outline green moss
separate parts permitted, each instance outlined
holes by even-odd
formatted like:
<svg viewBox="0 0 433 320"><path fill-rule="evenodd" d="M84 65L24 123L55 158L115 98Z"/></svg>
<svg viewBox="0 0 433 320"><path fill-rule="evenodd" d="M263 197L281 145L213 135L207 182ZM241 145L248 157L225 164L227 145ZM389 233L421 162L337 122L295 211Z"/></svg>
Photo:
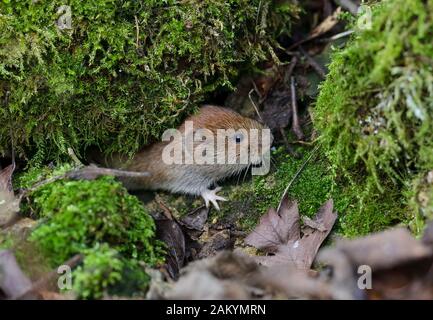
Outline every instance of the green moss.
<svg viewBox="0 0 433 320"><path fill-rule="evenodd" d="M96 244L94 248L86 250L86 255L84 259L83 264L76 269L73 274L73 280L74 291L79 292L79 298L102 298L103 293L111 286L119 282L122 278L121 271L122 273L123 264L117 251L111 248L106 244L100 245Z"/></svg>
<svg viewBox="0 0 433 320"><path fill-rule="evenodd" d="M402 190L392 185L387 185L385 193L375 192L366 192L364 185L351 185L344 187L340 187L342 191L342 195L347 201L348 205L342 213L338 222L339 227L338 231L345 237L354 237L361 236L380 231L390 226L400 223L409 223L409 218L407 214L406 201L401 195ZM340 184L344 185L347 184L343 182Z"/></svg>
<svg viewBox="0 0 433 320"><path fill-rule="evenodd" d="M285 189L295 176L312 151L307 148L299 148L299 152L304 155L301 159L297 159L285 152L281 146L273 155L275 167L267 176L253 176L251 180L245 183L229 187L224 194L230 200L222 204L222 211L213 213L213 219L231 219L237 222L240 228L247 231L253 229L262 215L266 213L269 208L277 208L282 195ZM350 199L344 198L334 181L334 177L326 160L318 151L305 166L298 176L294 179L288 191L289 199L298 201L300 213L307 216L313 216L317 211L329 198L334 198L335 208L340 214L345 211Z"/></svg>
<svg viewBox="0 0 433 320"><path fill-rule="evenodd" d="M76 0L60 1L12 1L0 1L0 99L3 104L9 92L8 106L0 109L0 154L9 150L13 138L17 154L37 165L51 160L66 159L69 146L80 156L87 146L99 145L107 152L133 152L151 140L159 137L163 130L178 125L185 116L192 113L208 94L219 88L231 88L231 82L242 68L249 68L270 57L276 58L273 50L277 45L274 38L288 33L292 18L299 10L288 1L236 0L142 1L100 0L89 2ZM61 5L70 5L73 29L60 30L55 23L63 13L56 13Z"/></svg>
<svg viewBox="0 0 433 320"><path fill-rule="evenodd" d="M136 294L142 294L147 289L150 279L137 260L123 258L117 251L106 244L101 245L97 244L92 248L87 251L82 265L77 268L73 273L73 281L74 291L78 293L78 298L91 299L98 299L103 297L103 294L110 294L130 296Z"/></svg>
<svg viewBox="0 0 433 320"><path fill-rule="evenodd" d="M59 181L42 186L32 194L31 206L34 215L47 220L32 232L30 239L38 243L54 265L60 264L75 254L82 252L87 248L92 247L97 243L108 243L121 253L129 257L141 259L151 264L158 262L160 258L160 252L154 240L155 226L153 220L145 211L139 200L135 197L128 194L126 190L111 177L106 177L93 181Z"/></svg>
<svg viewBox="0 0 433 320"><path fill-rule="evenodd" d="M26 242L54 269L76 254L82 254L84 258L83 264L73 271L73 284L77 294L83 298L100 298L104 293L130 295L143 293L147 286L148 277L141 264L153 266L163 261L163 246L155 237L155 223L136 196L129 195L124 187L111 177L105 177L92 181L74 181L60 180L43 185L31 193L27 205L23 207L23 212L39 219L38 224L31 232ZM22 245L14 248L26 255L32 253L27 250L21 250ZM65 168L61 168L46 173L51 176ZM40 176L32 173L22 181L31 181L30 177ZM122 289L124 280L128 284L128 292Z"/></svg>
<svg viewBox="0 0 433 320"><path fill-rule="evenodd" d="M61 175L73 169L75 167L71 164L67 163L65 163L55 166L32 167L27 170L22 172L18 172L13 178L14 178L13 184L16 189L27 189L35 185L35 183Z"/></svg>
<svg viewBox="0 0 433 320"><path fill-rule="evenodd" d="M392 0L373 5L372 29L358 30L344 49L335 53L330 68L330 72L321 90L314 113L314 123L321 133L321 142L332 165L334 171L350 189L358 190L357 201L349 209L348 215L352 217L343 228L350 234L372 232L380 226L410 219L411 213L405 214L411 182L416 174L432 168L433 160L431 128L433 124L433 78L432 74L433 44L431 40L431 31L433 27L433 0L421 1Z"/></svg>

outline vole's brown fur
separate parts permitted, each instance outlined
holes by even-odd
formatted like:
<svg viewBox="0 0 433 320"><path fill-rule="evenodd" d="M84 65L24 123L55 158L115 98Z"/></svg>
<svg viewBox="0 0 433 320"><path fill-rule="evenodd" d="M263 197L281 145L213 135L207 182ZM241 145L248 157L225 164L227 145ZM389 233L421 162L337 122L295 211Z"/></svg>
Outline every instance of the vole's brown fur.
<svg viewBox="0 0 433 320"><path fill-rule="evenodd" d="M154 190L159 189L166 190L177 193L183 193L195 195L202 195L208 206L209 200L218 208L216 200L225 200L216 195L216 191L208 189L219 180L240 172L248 167L250 163L246 164L166 164L162 159L163 150L170 142L161 141L150 145L141 150L131 159L127 160L123 157L118 155L109 158L104 164L109 167L131 171L142 172L146 171L150 173L150 177L136 178L129 178L122 181L128 189L141 189ZM211 131L213 135L216 135L218 129L228 129L241 130L258 129L259 131L265 128L262 124L252 119L244 117L230 109L214 106L207 105L202 107L198 113L189 117L185 121L178 129L183 135L185 132L185 122L192 121L194 130L206 128ZM240 153L240 148L248 148L247 152L249 152L248 140L237 145L236 154L238 158ZM261 159L252 159L251 162L258 163ZM226 144L226 154L227 152L227 142Z"/></svg>

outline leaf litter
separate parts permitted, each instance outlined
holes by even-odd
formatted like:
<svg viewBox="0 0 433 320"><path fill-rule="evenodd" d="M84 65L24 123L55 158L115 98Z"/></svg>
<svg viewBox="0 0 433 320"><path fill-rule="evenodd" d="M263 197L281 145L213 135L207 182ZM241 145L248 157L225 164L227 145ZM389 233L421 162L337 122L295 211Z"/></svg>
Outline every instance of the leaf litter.
<svg viewBox="0 0 433 320"><path fill-rule="evenodd" d="M299 213L296 201L289 202L288 197L285 196L278 212L271 208L266 215L263 216L258 225L245 239L246 244L256 247L256 248L272 254L262 257L256 257L259 263L269 266L279 264L290 264L299 269L310 269L319 248L331 230L337 218L337 214L333 210L333 201L329 200L321 207L316 215L312 220L308 218L301 231Z"/></svg>

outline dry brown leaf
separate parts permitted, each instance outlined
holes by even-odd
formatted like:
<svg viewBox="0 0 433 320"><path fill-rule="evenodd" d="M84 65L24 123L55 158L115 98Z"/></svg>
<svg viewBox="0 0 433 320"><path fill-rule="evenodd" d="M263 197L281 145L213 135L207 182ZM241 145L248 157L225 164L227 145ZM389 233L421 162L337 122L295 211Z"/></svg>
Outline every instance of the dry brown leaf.
<svg viewBox="0 0 433 320"><path fill-rule="evenodd" d="M406 228L395 228L361 238L352 240L340 240L335 246L322 249L317 258L319 262L332 267L332 276L330 280L332 295L333 299L424 299L433 297L433 286L431 280L431 268L433 260L433 250L429 245L415 239ZM361 266L370 272L372 279L372 285L370 290L361 290L358 284L359 278L363 273L359 271Z"/></svg>
<svg viewBox="0 0 433 320"><path fill-rule="evenodd" d="M395 228L371 235L366 237L352 240L343 240L337 243L335 247L326 249L321 252L320 256L323 260L334 252L338 251L345 255L354 265L368 265L375 270L388 269L414 261L426 258L432 256L433 252L431 248L414 238L406 228Z"/></svg>
<svg viewBox="0 0 433 320"><path fill-rule="evenodd" d="M206 206L202 206L196 209L195 209L191 212L181 217L178 221L182 226L190 230L201 232L203 232L209 213L209 208L204 207Z"/></svg>
<svg viewBox="0 0 433 320"><path fill-rule="evenodd" d="M287 197L285 197L278 213L272 208L263 216L262 216L258 225L245 239L246 244L256 247L257 249L264 250L268 252L276 252L280 245L286 245L290 238L299 238L299 216L297 202L290 202L289 204Z"/></svg>
<svg viewBox="0 0 433 320"><path fill-rule="evenodd" d="M231 236L230 230L225 229L215 233L209 237L200 250L197 256L198 259L209 257L214 255L218 252L223 250L232 248L234 242Z"/></svg>
<svg viewBox="0 0 433 320"><path fill-rule="evenodd" d="M185 237L181 228L177 222L173 220L163 219L155 221L157 229L157 238L165 243L167 247L167 251L166 260L165 266L169 274L173 279L177 279L180 269L184 266L185 260L185 252L186 250Z"/></svg>
<svg viewBox="0 0 433 320"><path fill-rule="evenodd" d="M8 250L4 250L0 252L0 290L5 294L7 299L13 299L20 296L30 288L31 288L32 284L30 280L24 273L19 266L16 260L14 254Z"/></svg>
<svg viewBox="0 0 433 320"><path fill-rule="evenodd" d="M275 254L256 258L261 264L269 266L284 264L289 264L294 266L299 269L309 269L313 262L320 246L327 236L332 228L338 215L333 212L333 203L332 199L326 202L319 210L313 220L309 219L302 236L300 236L298 208L296 202L288 203L286 196L283 200L280 211L281 217L272 209L261 219L259 224L256 228L246 239L246 243L260 249L264 250L268 253L273 253Z"/></svg>
<svg viewBox="0 0 433 320"><path fill-rule="evenodd" d="M288 298L330 298L329 287L323 279L312 275L304 270L298 270L291 266L283 265L269 268L259 265L249 256L240 252L223 251L212 257L192 262L184 269L178 282L174 284L172 288L168 288L165 293L166 298L173 299L266 299L277 298L281 299Z"/></svg>

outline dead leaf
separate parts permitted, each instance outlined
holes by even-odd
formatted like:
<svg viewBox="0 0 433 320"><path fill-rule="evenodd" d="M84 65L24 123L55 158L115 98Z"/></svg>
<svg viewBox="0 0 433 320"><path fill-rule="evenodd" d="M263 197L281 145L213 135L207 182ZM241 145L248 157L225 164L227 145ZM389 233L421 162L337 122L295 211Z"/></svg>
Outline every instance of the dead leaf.
<svg viewBox="0 0 433 320"><path fill-rule="evenodd" d="M260 95L261 99L262 99L267 96L269 92L277 82L281 80L281 76L279 71L277 67L273 65L262 71L262 74L258 76L254 79L252 80L256 89Z"/></svg>
<svg viewBox="0 0 433 320"><path fill-rule="evenodd" d="M170 290L172 286L170 282L164 281L165 279L164 273L159 270L154 269L147 267L145 268L146 274L150 277L149 286L146 295L146 299L151 300L157 300L164 299L166 292Z"/></svg>
<svg viewBox="0 0 433 320"><path fill-rule="evenodd" d="M209 210L210 209L205 207L207 206L203 206L196 209L184 216L183 216L178 220L180 224L190 230L196 231L200 232L200 233L204 231L204 227L208 218Z"/></svg>
<svg viewBox="0 0 433 320"><path fill-rule="evenodd" d="M59 274L58 272L58 268L56 268L45 274L34 282L31 285L26 291L19 295L14 298L21 300L32 299L36 297L43 299L43 293L52 292L54 293L59 288L57 283ZM76 254L71 258L66 261L61 265L68 266L72 269L76 267L78 264L82 262L83 258L83 254Z"/></svg>
<svg viewBox="0 0 433 320"><path fill-rule="evenodd" d="M195 261L191 263L183 270L180 279L174 285L172 289L166 294L169 299L246 299L251 297L250 293L251 289L243 282L244 276L253 274L258 270L258 266L252 259L245 255L241 255L227 251L223 251L212 257Z"/></svg>
<svg viewBox="0 0 433 320"><path fill-rule="evenodd" d="M272 296L279 296L283 295L287 298L318 299L328 299L332 296L329 284L324 279L314 275L308 270L302 270L294 268L293 265L286 265L282 264L268 268L261 268L259 273L249 280L249 284L265 288L266 288Z"/></svg>
<svg viewBox="0 0 433 320"><path fill-rule="evenodd" d="M277 88L270 93L268 97L263 104L263 111L261 112L261 116L265 124L272 130L277 130L280 128L286 128L292 118L292 111L290 107L290 102L291 100L290 95L285 88Z"/></svg>
<svg viewBox="0 0 433 320"><path fill-rule="evenodd" d="M163 241L166 245L167 254L165 266L169 274L173 279L177 279L180 269L184 266L185 260L185 249L186 251L185 238L183 232L178 223L173 220L163 219L155 220L157 230L156 235L159 240Z"/></svg>
<svg viewBox="0 0 433 320"><path fill-rule="evenodd" d="M237 300L242 300L250 298L245 287L240 283L234 281L222 280L217 278L208 271L194 271L196 272L191 272L184 276L175 284L173 288L168 294L168 299L208 300L220 300L224 299Z"/></svg>
<svg viewBox="0 0 433 320"><path fill-rule="evenodd" d="M433 252L431 247L413 238L408 230L404 228L395 228L361 238L352 240L341 240L333 247L323 249L319 253L317 259L320 263L330 266L332 270L332 276L330 280L332 299L407 299L433 297L433 286L431 280L431 268L433 260ZM373 280L371 290L361 290L358 285L359 275L359 270L361 266L370 273Z"/></svg>
<svg viewBox="0 0 433 320"><path fill-rule="evenodd" d="M32 285L30 280L23 272L19 266L16 260L14 254L8 250L0 251L0 290L5 294L7 299L13 299L20 296L28 290Z"/></svg>
<svg viewBox="0 0 433 320"><path fill-rule="evenodd" d="M246 243L269 253L275 254L256 258L263 265L271 266L281 264L290 264L299 269L309 269L313 262L320 246L327 236L332 228L338 215L333 212L333 203L332 199L326 202L319 210L313 220L309 219L302 237L300 236L298 208L296 202L288 203L287 196L284 197L280 209L281 216L272 209L264 216L263 216L255 230L246 238Z"/></svg>
<svg viewBox="0 0 433 320"><path fill-rule="evenodd" d="M193 262L183 269L179 281L174 284L172 289L166 292L166 298L173 299L264 299L311 298L330 298L329 287L324 280L305 271L296 269L292 266L283 265L269 268L258 265L251 257L238 251L222 251L215 256Z"/></svg>
<svg viewBox="0 0 433 320"><path fill-rule="evenodd" d="M219 251L229 249L233 246L233 240L231 237L230 230L225 229L215 233L205 242L196 258L200 259L208 257L215 255Z"/></svg>
<svg viewBox="0 0 433 320"><path fill-rule="evenodd" d="M375 270L388 269L400 265L429 257L433 254L432 249L415 239L406 228L395 228L378 233L373 234L363 238L351 240L341 240L335 247L324 250L320 255L321 261L326 256L337 250L341 252L354 264L359 265L368 265Z"/></svg>
<svg viewBox="0 0 433 320"><path fill-rule="evenodd" d="M299 238L299 220L298 207L296 202L288 202L288 198L285 197L278 213L273 208L269 209L268 213L261 217L260 221L256 228L245 238L245 243L261 250L265 250L268 252L275 252L280 245L286 245L290 238Z"/></svg>

